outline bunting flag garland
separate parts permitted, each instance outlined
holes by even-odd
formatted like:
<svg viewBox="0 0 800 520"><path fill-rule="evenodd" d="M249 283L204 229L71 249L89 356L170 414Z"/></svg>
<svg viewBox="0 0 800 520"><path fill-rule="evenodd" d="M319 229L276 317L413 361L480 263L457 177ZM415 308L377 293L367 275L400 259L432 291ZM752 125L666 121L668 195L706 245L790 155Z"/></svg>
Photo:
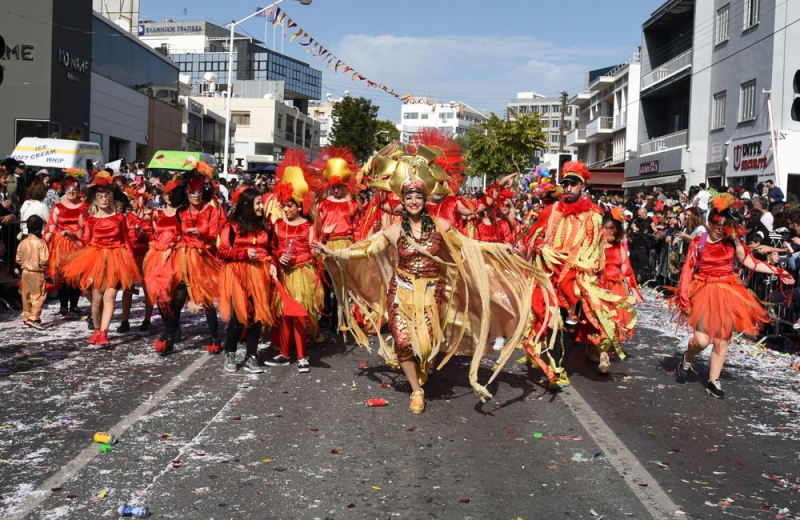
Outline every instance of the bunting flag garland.
<svg viewBox="0 0 800 520"><path fill-rule="evenodd" d="M384 84L370 80L348 65L324 46L315 40L283 11L276 7L272 21L273 26L284 25L284 36L288 36L290 27L293 31L289 39L289 43L294 43L299 36L298 44L306 48L305 52L314 55L318 61L325 60L327 69L333 67L334 73L341 74L351 73L351 81L361 81L366 82L366 88L376 88L405 103L420 103L432 105L431 101L426 98L418 98L408 94L399 94L393 89Z"/></svg>

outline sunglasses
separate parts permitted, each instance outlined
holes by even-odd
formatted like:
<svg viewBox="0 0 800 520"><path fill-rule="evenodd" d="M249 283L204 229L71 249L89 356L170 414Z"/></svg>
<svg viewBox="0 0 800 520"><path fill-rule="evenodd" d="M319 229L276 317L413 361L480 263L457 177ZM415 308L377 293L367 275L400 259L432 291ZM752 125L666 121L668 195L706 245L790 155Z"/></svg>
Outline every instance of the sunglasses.
<svg viewBox="0 0 800 520"><path fill-rule="evenodd" d="M567 179L563 180L562 180L560 184L565 187L570 187L577 186L581 183L579 182L574 180Z"/></svg>
<svg viewBox="0 0 800 520"><path fill-rule="evenodd" d="M194 197L198 197L202 195L202 191L196 191L192 192L190 192L189 191L188 196Z"/></svg>

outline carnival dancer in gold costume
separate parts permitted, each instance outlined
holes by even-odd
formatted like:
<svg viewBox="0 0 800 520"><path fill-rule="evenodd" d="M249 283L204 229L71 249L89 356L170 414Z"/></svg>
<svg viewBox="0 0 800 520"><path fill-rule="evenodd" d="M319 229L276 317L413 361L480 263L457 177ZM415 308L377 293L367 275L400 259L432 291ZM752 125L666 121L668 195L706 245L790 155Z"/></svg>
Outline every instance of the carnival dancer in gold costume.
<svg viewBox="0 0 800 520"><path fill-rule="evenodd" d="M403 206L402 221L345 249L335 251L316 241L312 249L326 254L325 265L337 286L337 295L350 294L364 310L363 316L376 316L375 330L379 330L387 318L393 342L390 348L378 334L381 353L391 367L401 367L412 388L410 407L411 413L422 413L425 407L423 385L438 353L447 352L438 367L442 367L454 354L473 354L469 377L472 387L483 401L492 396L477 380L477 371L489 337L505 336L509 339L495 366L491 382L523 338L531 297L531 279L553 292L548 279L540 272L511 254L509 246L479 243L463 236L444 220L432 217L427 213L426 196L447 179L446 172L434 162L438 155L436 150L420 146L413 155L406 153L374 157L380 179L389 179L379 186L388 188L400 199ZM350 328L358 344L368 347L367 338L349 314Z"/></svg>
<svg viewBox="0 0 800 520"><path fill-rule="evenodd" d="M551 280L556 287L561 317L560 326L552 331L546 354L549 367L543 367L551 389L556 390L570 385L566 370L567 361L576 341L586 341L593 344L601 344L604 352L613 346L621 360L625 357L616 334L614 320L618 309L623 308L632 313L630 306L633 299L615 295L601 288L598 279L603 273L605 262L605 250L601 227L603 212L584 191L591 174L582 161L565 163L560 183L564 189L564 194L560 200L544 209L523 239L521 250L523 257L531 259L540 268L551 274ZM547 301L540 301L534 292L533 305L534 315L538 315ZM537 343L528 341L529 353Z"/></svg>

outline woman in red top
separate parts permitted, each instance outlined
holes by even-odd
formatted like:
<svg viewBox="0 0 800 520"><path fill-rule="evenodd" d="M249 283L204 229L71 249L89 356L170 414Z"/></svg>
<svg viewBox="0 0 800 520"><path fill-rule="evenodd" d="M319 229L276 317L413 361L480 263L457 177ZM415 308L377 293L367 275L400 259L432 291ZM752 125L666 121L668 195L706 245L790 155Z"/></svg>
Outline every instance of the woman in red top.
<svg viewBox="0 0 800 520"><path fill-rule="evenodd" d="M178 187L179 182L174 180L169 182L162 188L162 198L166 208L153 211L152 218L154 232L153 237L149 245L149 250L143 261L143 271L146 296L151 307L157 304L165 324L170 317L170 305L174 292L178 285L176 274L173 268L171 255L180 242L181 236L181 223L178 216L178 209L172 204L171 195L174 189ZM168 337L165 330L154 343L154 349L161 355L172 352L176 338Z"/></svg>
<svg viewBox="0 0 800 520"><path fill-rule="evenodd" d="M256 358L258 342L263 328L274 324L271 306L272 300L272 279L277 273L276 267L271 264L269 227L264 215L264 206L261 193L252 187L235 193L232 199L234 208L229 217L228 223L222 230L218 252L222 265L219 277L220 285L220 310L223 320L228 323L224 345L225 353L225 371L234 372L238 369L235 360L236 347L243 330L247 326L245 370L254 373L262 373L263 369Z"/></svg>
<svg viewBox="0 0 800 520"><path fill-rule="evenodd" d="M784 270L756 259L737 234L734 218L739 215L731 206L733 196L725 194L714 199L713 206L708 215L708 231L691 242L681 274L677 299L672 301L681 311L681 321L691 326L694 333L678 367L678 376L684 380L693 369L692 364L694 357L713 342L714 346L710 358L709 380L706 387L707 394L717 398L725 398L719 379L724 362L729 341L733 332L756 334L760 325L769 321L767 312L756 298L750 294L739 278L735 268L736 262L754 271L778 276L783 284L794 284L794 278Z"/></svg>
<svg viewBox="0 0 800 520"><path fill-rule="evenodd" d="M169 316L166 322L166 337L174 339L178 328L181 311L188 298L192 305L203 308L209 329L208 352L215 354L220 350L217 340L218 334L218 325L215 305L219 295L219 262L214 252L219 231L220 216L218 210L209 203L213 197L213 186L206 176L194 170L185 176L180 185L172 191L171 198L173 205L181 208L177 213L181 228L181 239L172 255L172 266L175 272L177 286L173 293Z"/></svg>
<svg viewBox="0 0 800 520"><path fill-rule="evenodd" d="M88 195L89 210L78 219L81 227L78 237L86 246L69 258L63 268L63 276L68 282L79 285L82 290L92 289L92 317L95 331L88 343L101 346L110 344L107 336L108 328L114 313L116 297L119 289L127 290L142 280L136 265L124 216L115 209L113 198L113 185L109 176L102 173L96 177Z"/></svg>
<svg viewBox="0 0 800 520"><path fill-rule="evenodd" d="M139 187L135 183L125 189L131 208L125 216L131 243L137 266L142 274L144 274L143 264L145 256L149 249L149 244L154 234L152 218L153 211L147 205L148 196L145 191L145 186ZM127 290L123 292L121 306L121 324L116 332L125 333L130 330L129 317L132 304L133 290ZM145 296L145 314L144 319L139 328L140 332L150 329L150 320L152 315L153 307L149 300Z"/></svg>
<svg viewBox="0 0 800 520"><path fill-rule="evenodd" d="M53 281L63 283L58 292L61 315L76 317L78 313L78 302L81 292L79 288L70 286L64 282L62 270L65 260L72 254L81 248L82 244L78 238L80 229L79 220L81 215L86 212L89 206L80 196L80 185L78 180L70 177L65 182L65 188L66 200L57 202L50 214L44 239L48 244L50 252L50 259L47 274Z"/></svg>
<svg viewBox="0 0 800 520"><path fill-rule="evenodd" d="M611 214L603 218L602 227L605 242L605 266L599 283L600 287L623 299L615 307L615 317L613 318L616 334L616 338L609 338L601 337L599 341L592 342L600 349L599 358L593 358L594 362L599 360L599 372L604 374L608 373L610 366L609 352L614 344L633 337L637 316L636 311L631 308L630 303L641 304L642 298L630 262L627 246L624 242L625 232L623 227L624 217L624 207L613 208ZM591 351L591 345L586 347Z"/></svg>

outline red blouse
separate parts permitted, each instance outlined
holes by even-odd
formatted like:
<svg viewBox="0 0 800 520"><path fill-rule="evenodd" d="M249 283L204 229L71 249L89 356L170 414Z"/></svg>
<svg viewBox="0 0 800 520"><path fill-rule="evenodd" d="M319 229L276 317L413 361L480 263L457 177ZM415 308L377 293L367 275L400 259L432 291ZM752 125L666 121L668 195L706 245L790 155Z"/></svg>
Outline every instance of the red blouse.
<svg viewBox="0 0 800 520"><path fill-rule="evenodd" d="M146 254L149 248L149 244L154 234L153 225L151 219L144 220L134 212L130 211L125 215L129 236L134 254L138 256Z"/></svg>
<svg viewBox="0 0 800 520"><path fill-rule="evenodd" d="M321 235L321 239L324 243L331 239L346 238L353 238L358 206L354 200L344 201L334 201L327 199L323 199L318 205L318 218L319 228Z"/></svg>
<svg viewBox="0 0 800 520"><path fill-rule="evenodd" d="M166 215L163 210L155 210L152 214L154 232L150 244L151 248L163 251L170 248L171 244L176 244L180 241L181 235L181 227L178 220L177 214L170 216Z"/></svg>
<svg viewBox="0 0 800 520"><path fill-rule="evenodd" d="M483 218L476 227L474 239L486 242L511 244L514 239L514 235L511 229L510 223L504 219L499 219L493 224L485 224Z"/></svg>
<svg viewBox="0 0 800 520"><path fill-rule="evenodd" d="M84 227L83 231L82 242L86 245L102 248L109 248L124 247L133 255L129 234L125 217L119 212L107 217L99 218L88 213L84 217Z"/></svg>
<svg viewBox="0 0 800 520"><path fill-rule="evenodd" d="M49 221L47 225L48 231L55 222L55 229L52 235L61 234L65 231L69 231L76 235L80 229L79 221L80 217L88 209L88 205L85 201L78 208L69 208L60 201L55 204L54 209L58 208L58 219L54 222L55 211L51 211Z"/></svg>
<svg viewBox="0 0 800 520"><path fill-rule="evenodd" d="M226 261L245 261L250 260L248 253L248 249L254 249L258 252L257 260L269 260L271 257L269 253L270 243L271 239L270 234L267 230L258 230L245 236L241 236L238 223L230 222L222 230L218 253L219 257ZM231 231L233 231L234 240L232 245L230 241Z"/></svg>
<svg viewBox="0 0 800 520"><path fill-rule="evenodd" d="M290 241L291 243L291 258L288 265L291 267L311 261L313 257L310 246L309 237L310 233L313 228L311 222L307 221L298 225L290 225L283 219L279 219L275 224L272 242L272 248L276 259L279 259L289 248Z"/></svg>
<svg viewBox="0 0 800 520"><path fill-rule="evenodd" d="M219 227L221 220L221 216L217 209L207 203L200 211L191 206L180 211L181 237L181 242L189 247L202 248L215 245L216 239L219 233ZM199 237L193 234L187 234L187 230L196 228L201 235Z"/></svg>
<svg viewBox="0 0 800 520"><path fill-rule="evenodd" d="M458 212L459 198L455 196L446 196L440 203L428 201L427 204L428 210L431 216L438 217L446 221L454 226L460 226L461 218Z"/></svg>

